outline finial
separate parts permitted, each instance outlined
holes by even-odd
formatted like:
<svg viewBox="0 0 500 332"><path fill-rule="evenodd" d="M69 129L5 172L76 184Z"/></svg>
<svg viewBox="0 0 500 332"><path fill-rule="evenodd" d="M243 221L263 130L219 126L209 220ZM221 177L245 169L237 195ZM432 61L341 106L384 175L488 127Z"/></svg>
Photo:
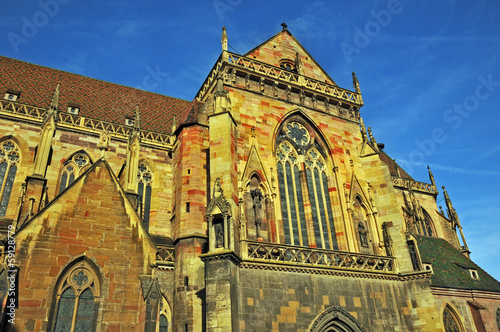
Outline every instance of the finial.
<svg viewBox="0 0 500 332"><path fill-rule="evenodd" d="M59 90L60 84L58 83L54 92L52 98L50 106L50 110L54 111L58 109L59 99Z"/></svg>
<svg viewBox="0 0 500 332"><path fill-rule="evenodd" d="M225 26L223 26L222 31L221 43L222 45L222 51L227 51L228 49L228 40Z"/></svg>
<svg viewBox="0 0 500 332"><path fill-rule="evenodd" d="M172 121L172 134L176 131L177 127L176 126L176 117L174 114Z"/></svg>
<svg viewBox="0 0 500 332"><path fill-rule="evenodd" d="M429 175L430 180L432 185L435 186L435 182L433 174L431 170L430 171L430 166L428 165L427 167Z"/></svg>
<svg viewBox="0 0 500 332"><path fill-rule="evenodd" d="M286 23L283 22L281 25L282 27L282 31L286 31L287 30L287 26Z"/></svg>
<svg viewBox="0 0 500 332"><path fill-rule="evenodd" d="M354 71L352 72L353 80L353 85L355 89L355 92L359 94L361 94L360 90L360 86L358 80Z"/></svg>

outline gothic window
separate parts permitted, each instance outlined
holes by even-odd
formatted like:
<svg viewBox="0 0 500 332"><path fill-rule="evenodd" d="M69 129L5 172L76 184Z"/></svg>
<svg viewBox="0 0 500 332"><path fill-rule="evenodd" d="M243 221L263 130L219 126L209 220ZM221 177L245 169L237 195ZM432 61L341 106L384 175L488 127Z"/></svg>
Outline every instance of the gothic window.
<svg viewBox="0 0 500 332"><path fill-rule="evenodd" d="M306 219L304 208L305 201L309 199L312 213L311 217L315 243L318 248L337 249L332 209L329 194L325 160L316 148L312 147L310 134L306 127L298 122L290 122L284 126L283 132L285 136L284 140L279 145L276 153L279 187L284 231L286 244L308 246L311 241L308 237Z"/></svg>
<svg viewBox="0 0 500 332"><path fill-rule="evenodd" d="M14 141L9 139L0 143L0 198L1 196L0 205L0 216L5 216L10 198L15 177L20 161L20 155L19 148Z"/></svg>
<svg viewBox="0 0 500 332"><path fill-rule="evenodd" d="M305 158L306 178L311 206L313 222L317 246L322 248L331 249L330 243L332 243L332 247L336 249L337 243L336 245L335 235L332 239L333 221L333 216L329 194L326 171L326 165L325 161L319 152L315 149L311 147L306 154Z"/></svg>
<svg viewBox="0 0 500 332"><path fill-rule="evenodd" d="M309 331L316 332L364 332L365 330L357 320L349 313L345 310L339 307L332 306L326 309L321 313L318 316L313 322L310 327Z"/></svg>
<svg viewBox="0 0 500 332"><path fill-rule="evenodd" d="M290 60L281 60L280 63L280 68L293 73L297 73L297 71L296 66L294 62Z"/></svg>
<svg viewBox="0 0 500 332"><path fill-rule="evenodd" d="M295 245L308 246L307 232L302 191L299 170L298 154L289 142L284 141L278 148L277 153L278 166L277 166L279 181L279 188L281 200L282 213L285 235L285 243Z"/></svg>
<svg viewBox="0 0 500 332"><path fill-rule="evenodd" d="M421 235L429 236L433 236L434 235L433 228L433 223L431 218L429 214L423 209L422 210L424 216L423 223L421 231L422 233Z"/></svg>
<svg viewBox="0 0 500 332"><path fill-rule="evenodd" d="M56 300L54 330L56 332L93 331L95 331L96 327L97 309L99 301L99 281L93 269L87 262L82 260L64 274L63 278L61 278L56 291Z"/></svg>
<svg viewBox="0 0 500 332"><path fill-rule="evenodd" d="M445 332L462 332L463 330L459 322L459 319L456 314L453 310L448 304L444 309L443 314L443 320Z"/></svg>
<svg viewBox="0 0 500 332"><path fill-rule="evenodd" d="M143 220L146 229L149 229L149 224L151 204L151 188L153 179L151 170L145 162L141 161L138 168L138 191L140 207L139 211Z"/></svg>
<svg viewBox="0 0 500 332"><path fill-rule="evenodd" d="M65 162L61 170L60 183L59 194L63 191L68 187L92 164L90 157L84 152L78 152L73 155L69 160Z"/></svg>
<svg viewBox="0 0 500 332"><path fill-rule="evenodd" d="M163 296L160 303L159 323L158 328L158 332L168 332L169 322L168 318L170 314L167 301Z"/></svg>

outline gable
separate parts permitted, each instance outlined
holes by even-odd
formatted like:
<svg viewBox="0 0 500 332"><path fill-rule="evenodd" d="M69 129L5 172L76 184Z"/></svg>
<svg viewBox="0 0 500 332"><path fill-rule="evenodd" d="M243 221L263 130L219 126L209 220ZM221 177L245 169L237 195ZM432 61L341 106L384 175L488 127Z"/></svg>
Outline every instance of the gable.
<svg viewBox="0 0 500 332"><path fill-rule="evenodd" d="M119 261L125 259L128 263L131 259L135 260L135 267L139 269L141 273L145 273L150 263L155 260L156 248L117 180L106 161L100 160L52 201L30 221L18 230L16 237L19 242L29 241L30 251L19 253L19 260L27 259L32 260L42 253L40 249L44 248L44 252L50 255L58 256L64 253L68 255L68 261L82 255L95 258L98 265L103 267L110 258ZM38 264L35 260L31 264ZM128 257L124 256L127 251Z"/></svg>
<svg viewBox="0 0 500 332"><path fill-rule="evenodd" d="M324 82L336 85L336 84L307 51L289 31L285 29L245 54L244 56L278 67L280 67L280 61L287 60L295 62L297 51L299 54L300 60L302 64L302 75Z"/></svg>

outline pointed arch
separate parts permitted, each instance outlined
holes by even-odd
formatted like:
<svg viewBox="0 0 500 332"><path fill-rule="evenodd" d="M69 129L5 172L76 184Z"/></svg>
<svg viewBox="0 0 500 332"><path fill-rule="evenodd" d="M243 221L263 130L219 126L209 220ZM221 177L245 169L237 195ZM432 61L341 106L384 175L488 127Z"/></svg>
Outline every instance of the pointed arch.
<svg viewBox="0 0 500 332"><path fill-rule="evenodd" d="M451 304L446 302L442 306L443 308L441 316L445 332L465 332L465 330L462 321L455 308Z"/></svg>
<svg viewBox="0 0 500 332"><path fill-rule="evenodd" d="M12 192L12 190L17 171L21 162L21 153L18 143L11 138L0 141L0 217L5 216Z"/></svg>
<svg viewBox="0 0 500 332"><path fill-rule="evenodd" d="M137 192L139 196L139 213L143 220L144 225L147 230L149 230L149 226L151 206L151 201L153 181L153 173L151 165L145 160L141 159L138 165L138 172L137 177L138 181L138 188Z"/></svg>
<svg viewBox="0 0 500 332"><path fill-rule="evenodd" d="M158 327L157 331L162 332L171 332L172 330L172 317L170 305L163 295L161 299L159 306L159 312Z"/></svg>
<svg viewBox="0 0 500 332"><path fill-rule="evenodd" d="M421 227L419 227L419 233L421 233L421 235L430 236L435 236L436 233L434 223L431 217L427 211L423 208L422 207L423 218Z"/></svg>
<svg viewBox="0 0 500 332"><path fill-rule="evenodd" d="M283 225L285 243L294 245L309 246L327 249L338 249L330 193L332 185L329 181L330 172L334 164L331 158L326 140L312 121L299 111L295 111L288 115L278 127L275 150Z"/></svg>
<svg viewBox="0 0 500 332"><path fill-rule="evenodd" d="M76 259L67 265L61 273L55 286L54 293L53 309L51 313L51 317L49 331L59 332L87 331L96 331L97 318L99 302L101 294L101 277L97 266L87 257L83 256Z"/></svg>
<svg viewBox="0 0 500 332"><path fill-rule="evenodd" d="M333 306L328 308L321 312L311 324L308 331L311 332L365 332L364 328L361 325L354 317L345 310L337 306Z"/></svg>
<svg viewBox="0 0 500 332"><path fill-rule="evenodd" d="M92 159L88 153L84 150L79 150L71 155L62 165L61 167L59 179L59 193L63 192L69 186L82 174L90 167L93 165Z"/></svg>

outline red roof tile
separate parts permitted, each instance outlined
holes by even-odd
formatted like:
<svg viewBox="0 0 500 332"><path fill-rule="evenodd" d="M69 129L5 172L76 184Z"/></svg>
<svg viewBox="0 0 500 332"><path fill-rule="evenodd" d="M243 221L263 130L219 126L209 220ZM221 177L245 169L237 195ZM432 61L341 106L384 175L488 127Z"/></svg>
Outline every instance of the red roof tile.
<svg viewBox="0 0 500 332"><path fill-rule="evenodd" d="M150 92L90 78L83 76L0 56L0 87L2 95L8 90L21 91L19 102L37 107L49 107L52 95L58 82L60 85L60 92L59 109L66 112L68 105L80 107L79 115L86 117L120 124L124 124L126 115L133 116L136 105L138 105L141 113L141 121L143 129L167 134L171 134L172 120L174 115L179 119L184 119L189 111L191 102Z"/></svg>

